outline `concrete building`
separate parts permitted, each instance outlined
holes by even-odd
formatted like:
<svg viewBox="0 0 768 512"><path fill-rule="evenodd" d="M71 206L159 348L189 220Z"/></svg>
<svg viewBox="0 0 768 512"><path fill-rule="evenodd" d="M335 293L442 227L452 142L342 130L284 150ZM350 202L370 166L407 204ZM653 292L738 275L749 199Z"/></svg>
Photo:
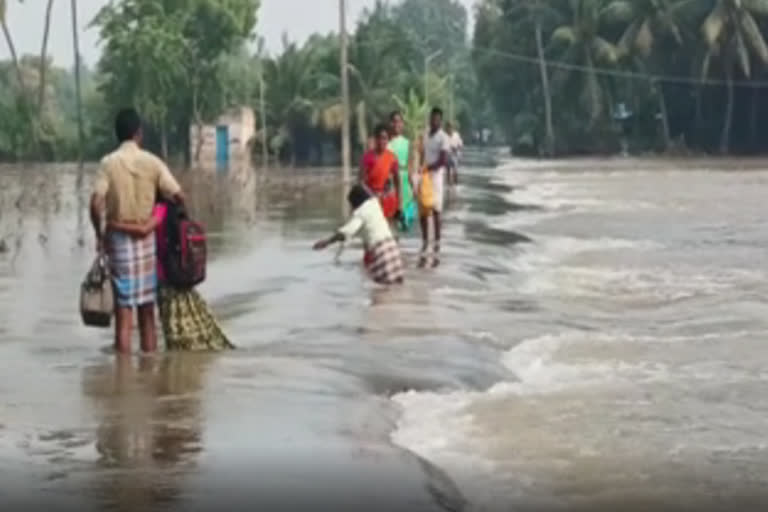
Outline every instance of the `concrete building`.
<svg viewBox="0 0 768 512"><path fill-rule="evenodd" d="M232 169L238 169L249 167L251 162L251 144L255 134L255 115L253 109L246 107L237 107L223 114L213 123L205 124L200 127L193 124L190 128L190 152L193 164L207 170L214 170L225 173Z"/></svg>

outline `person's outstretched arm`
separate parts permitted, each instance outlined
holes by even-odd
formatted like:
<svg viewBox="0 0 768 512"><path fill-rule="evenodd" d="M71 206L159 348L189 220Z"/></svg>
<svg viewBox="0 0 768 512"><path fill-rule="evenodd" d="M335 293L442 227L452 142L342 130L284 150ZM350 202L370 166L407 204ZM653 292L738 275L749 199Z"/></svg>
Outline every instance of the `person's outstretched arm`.
<svg viewBox="0 0 768 512"><path fill-rule="evenodd" d="M314 250L321 250L326 248L332 244L345 241L349 238L353 237L363 228L363 220L359 215L353 214L349 221L345 225L338 229L335 234L328 238L317 242L314 246Z"/></svg>
<svg viewBox="0 0 768 512"><path fill-rule="evenodd" d="M329 238L316 242L314 246L314 250L322 250L335 243L346 241L346 237L341 233L336 233Z"/></svg>

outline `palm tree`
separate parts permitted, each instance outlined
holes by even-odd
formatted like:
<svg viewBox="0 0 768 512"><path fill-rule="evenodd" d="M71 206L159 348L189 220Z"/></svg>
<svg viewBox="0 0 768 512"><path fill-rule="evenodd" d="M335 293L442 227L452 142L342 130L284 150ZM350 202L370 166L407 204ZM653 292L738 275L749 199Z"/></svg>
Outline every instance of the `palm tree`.
<svg viewBox="0 0 768 512"><path fill-rule="evenodd" d="M403 90L401 86L407 78L407 61L411 48L407 35L392 17L391 10L385 3L378 2L372 10L368 11L359 25L350 48L349 70L352 81L351 86L351 93L355 107L360 143L364 145L367 138L367 126L386 117L390 109L390 99L393 92Z"/></svg>
<svg viewBox="0 0 768 512"><path fill-rule="evenodd" d="M647 75L650 83L651 90L658 100L665 148L669 148L671 144L671 138L667 108L664 93L657 80L653 78L648 68L654 64L648 63L654 52L657 41L660 37L669 36L679 47L683 42L679 21L684 10L693 0L685 0L674 2L667 0L619 0L612 3L610 7L616 17L625 19L629 22L618 44L621 52L633 59L635 65Z"/></svg>
<svg viewBox="0 0 768 512"><path fill-rule="evenodd" d="M525 0L505 15L510 18L518 21L513 25L512 30L519 31L533 28L544 104L545 118L545 133L544 152L545 156L553 156L555 149L555 137L552 110L552 96L543 40L544 26L558 23L561 17L559 11L541 0Z"/></svg>
<svg viewBox="0 0 768 512"><path fill-rule="evenodd" d="M264 60L265 82L269 84L266 90L267 119L272 127L270 146L274 153L278 155L283 151L289 150L292 164L296 162L297 152L304 136L319 127L329 130L334 130L342 125L337 107L340 103L338 92L339 79L336 71L338 64L328 38L313 36L302 48L284 38L283 44L284 48L280 56L274 59ZM335 91L334 95L328 97L326 93L331 90Z"/></svg>
<svg viewBox="0 0 768 512"><path fill-rule="evenodd" d="M614 65L619 61L620 53L618 47L600 35L599 31L602 25L611 19L616 14L611 5L607 6L599 0L570 0L567 12L570 16L570 23L556 28L551 37L553 46L565 45L566 49L562 60L569 62L584 69L578 72L583 72L585 80L583 87L582 99L589 113L591 126L603 116L605 104L605 93L599 79L596 64Z"/></svg>
<svg viewBox="0 0 768 512"><path fill-rule="evenodd" d="M422 130L424 120L427 116L429 107L412 88L408 94L407 98L401 98L395 94L392 98L402 115L405 126L407 138L412 141L415 141Z"/></svg>
<svg viewBox="0 0 768 512"><path fill-rule="evenodd" d="M721 136L720 149L721 153L727 153L729 149L733 117L734 95L734 74L736 66L747 79L752 77L752 60L756 59L763 65L768 64L768 45L757 24L756 15L768 15L768 0L717 0L713 8L706 18L701 28L708 47L702 69L702 75L704 79L708 78L712 60L719 59L724 70L727 87L727 100L724 125Z"/></svg>

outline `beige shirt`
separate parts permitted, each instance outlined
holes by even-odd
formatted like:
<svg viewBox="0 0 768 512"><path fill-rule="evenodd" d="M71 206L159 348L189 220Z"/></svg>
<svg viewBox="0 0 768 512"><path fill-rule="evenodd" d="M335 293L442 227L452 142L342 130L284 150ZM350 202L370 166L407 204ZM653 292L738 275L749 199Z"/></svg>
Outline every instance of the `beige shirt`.
<svg viewBox="0 0 768 512"><path fill-rule="evenodd" d="M349 221L344 226L339 229L339 233L343 234L347 239L351 238L360 233L366 248L370 248L374 245L382 241L393 238L390 227L384 215L378 198L370 198L354 211Z"/></svg>
<svg viewBox="0 0 768 512"><path fill-rule="evenodd" d="M428 130L424 137L424 151L425 165L429 166L434 164L439 160L440 154L444 150L449 156L451 152L451 145L449 136L441 129L440 129L432 135Z"/></svg>
<svg viewBox="0 0 768 512"><path fill-rule="evenodd" d="M133 141L123 143L117 150L102 159L94 187L94 194L105 201L107 221L143 223L150 219L158 192L169 199L181 191L180 186L163 161L152 154L143 150Z"/></svg>

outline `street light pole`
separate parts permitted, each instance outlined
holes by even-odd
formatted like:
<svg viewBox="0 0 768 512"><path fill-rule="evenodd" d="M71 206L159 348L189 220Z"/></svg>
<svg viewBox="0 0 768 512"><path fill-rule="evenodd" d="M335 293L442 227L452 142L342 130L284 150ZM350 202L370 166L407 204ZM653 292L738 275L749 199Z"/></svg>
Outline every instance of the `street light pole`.
<svg viewBox="0 0 768 512"><path fill-rule="evenodd" d="M81 67L79 41L79 34L78 36L79 27L77 11L77 4L76 0L71 0L71 14L73 41L74 59L74 68L76 95L77 121L78 129L78 174L77 181L78 187L82 185L84 161L84 135L82 109L81 74L80 75Z"/></svg>
<svg viewBox="0 0 768 512"><path fill-rule="evenodd" d="M341 53L340 58L340 65L342 96L342 113L343 117L342 124L342 179L345 187L350 181L351 171L350 123L348 69L348 55L347 42L346 19L346 0L339 0L339 24Z"/></svg>
<svg viewBox="0 0 768 512"><path fill-rule="evenodd" d="M431 62L443 53L441 49L425 57L424 85L424 92L425 104L427 108L427 127L429 123L429 112L430 108L429 103L429 66Z"/></svg>
<svg viewBox="0 0 768 512"><path fill-rule="evenodd" d="M265 92L264 69L263 55L260 55L259 70L259 96L261 129L262 163L263 171L267 170L269 164L268 143L268 138L265 101Z"/></svg>

